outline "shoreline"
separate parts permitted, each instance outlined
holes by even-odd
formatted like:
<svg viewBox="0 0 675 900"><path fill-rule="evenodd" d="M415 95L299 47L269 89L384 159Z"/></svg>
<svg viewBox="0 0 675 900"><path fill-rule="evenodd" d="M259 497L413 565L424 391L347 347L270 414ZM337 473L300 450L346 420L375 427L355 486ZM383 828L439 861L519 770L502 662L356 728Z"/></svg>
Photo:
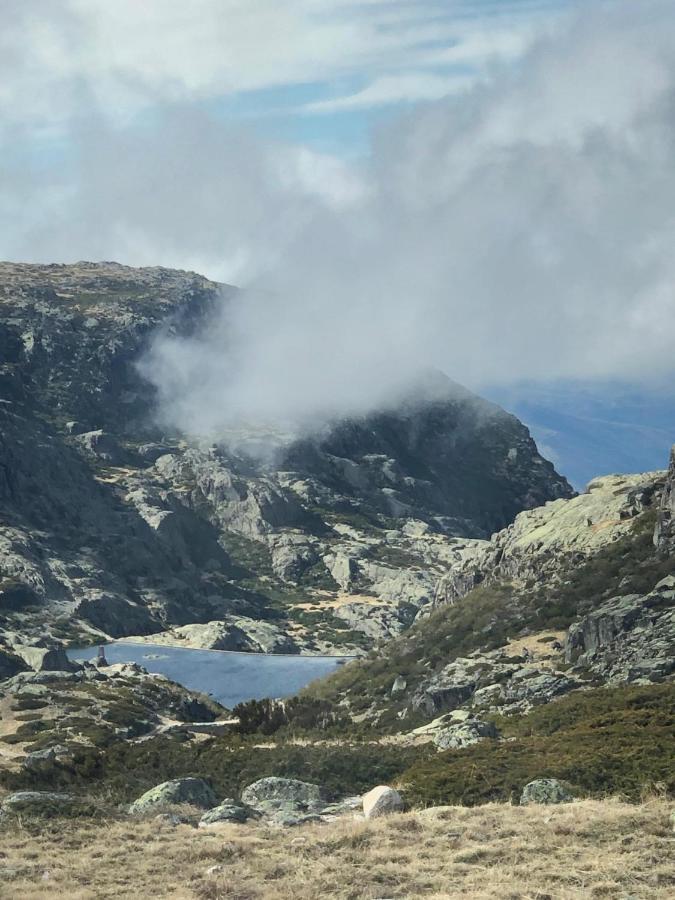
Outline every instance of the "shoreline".
<svg viewBox="0 0 675 900"><path fill-rule="evenodd" d="M271 653L248 651L239 651L223 650L212 648L202 648L173 643L153 643L142 639L120 638L90 644L85 646L65 648L67 653L82 652L102 646L122 645L126 644L135 647L146 647L160 650L164 649L214 653L251 658L257 657L305 660L340 660L349 661L361 658L357 656L292 653Z"/></svg>

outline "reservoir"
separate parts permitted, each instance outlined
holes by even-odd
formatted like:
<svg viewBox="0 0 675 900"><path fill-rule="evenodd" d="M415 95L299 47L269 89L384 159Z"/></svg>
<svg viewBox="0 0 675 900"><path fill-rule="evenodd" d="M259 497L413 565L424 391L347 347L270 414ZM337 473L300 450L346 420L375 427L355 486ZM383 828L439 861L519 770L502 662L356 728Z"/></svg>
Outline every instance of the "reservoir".
<svg viewBox="0 0 675 900"><path fill-rule="evenodd" d="M293 695L311 682L334 671L345 658L263 654L182 648L120 641L104 645L108 663L137 663L152 673L163 674L189 689L209 694L216 700L230 709L238 703L253 699L278 698ZM98 655L98 647L68 650L69 658L74 661L91 660Z"/></svg>

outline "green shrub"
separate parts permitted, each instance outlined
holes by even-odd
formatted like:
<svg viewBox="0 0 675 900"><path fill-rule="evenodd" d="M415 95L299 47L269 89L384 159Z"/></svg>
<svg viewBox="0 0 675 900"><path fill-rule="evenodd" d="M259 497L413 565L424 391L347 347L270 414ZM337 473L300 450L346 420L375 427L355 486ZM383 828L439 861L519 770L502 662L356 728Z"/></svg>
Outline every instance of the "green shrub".
<svg viewBox="0 0 675 900"><path fill-rule="evenodd" d="M346 743L336 746L282 743L272 748L255 746L255 739L230 736L206 742L189 741L182 742L163 736L137 743L117 742L101 749L71 746L73 754L71 759L52 764L51 768L23 770L19 772L0 771L0 782L10 790L29 789L93 791L116 802L128 802L158 783L175 777L194 776L208 779L219 797L239 795L245 786L265 776L292 777L322 785L328 799L363 792L377 784L393 781L419 757L429 752L425 749L385 746L375 743Z"/></svg>
<svg viewBox="0 0 675 900"><path fill-rule="evenodd" d="M518 796L526 783L538 777L553 777L568 782L580 796L601 796L619 793L637 801L645 787L659 782L671 793L675 790L675 763L672 751L672 739L675 716L675 685L663 685L596 690L576 693L518 718L498 720L498 725L511 740L498 743L489 740L458 751L449 751L415 764L402 775L408 799L415 805L456 804L471 805Z"/></svg>

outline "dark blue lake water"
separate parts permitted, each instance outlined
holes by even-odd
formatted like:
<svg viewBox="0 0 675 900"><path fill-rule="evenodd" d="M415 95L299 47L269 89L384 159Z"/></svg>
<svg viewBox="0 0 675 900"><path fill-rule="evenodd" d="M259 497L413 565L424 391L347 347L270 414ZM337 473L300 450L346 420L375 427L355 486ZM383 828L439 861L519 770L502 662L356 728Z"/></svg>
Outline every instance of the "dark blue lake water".
<svg viewBox="0 0 675 900"><path fill-rule="evenodd" d="M339 663L338 657L313 657L270 655L169 647L160 645L117 642L106 645L106 657L110 663L135 662L146 668L149 672L163 674L190 689L209 693L224 706L231 708L238 703L251 699L278 698L292 695L311 682L335 670ZM97 655L97 646L84 649L70 649L67 656L76 661L90 660Z"/></svg>

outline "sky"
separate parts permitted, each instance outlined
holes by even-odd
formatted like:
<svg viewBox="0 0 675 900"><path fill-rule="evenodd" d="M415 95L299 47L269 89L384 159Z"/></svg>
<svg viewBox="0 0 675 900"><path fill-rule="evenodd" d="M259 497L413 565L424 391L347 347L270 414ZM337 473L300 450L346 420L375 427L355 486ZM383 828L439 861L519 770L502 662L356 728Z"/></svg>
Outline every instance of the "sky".
<svg viewBox="0 0 675 900"><path fill-rule="evenodd" d="M668 0L193 0L0 0L0 258L40 262L113 259L132 265L161 265L190 269L246 289L246 301L224 308L199 339L159 338L144 366L161 391L163 419L196 434L217 434L245 424L310 428L337 416L360 414L394 401L430 366L520 412L556 463L579 483L602 468L652 467L673 438L665 422L648 435L637 409L675 409L671 388L675 338L675 6Z"/></svg>

